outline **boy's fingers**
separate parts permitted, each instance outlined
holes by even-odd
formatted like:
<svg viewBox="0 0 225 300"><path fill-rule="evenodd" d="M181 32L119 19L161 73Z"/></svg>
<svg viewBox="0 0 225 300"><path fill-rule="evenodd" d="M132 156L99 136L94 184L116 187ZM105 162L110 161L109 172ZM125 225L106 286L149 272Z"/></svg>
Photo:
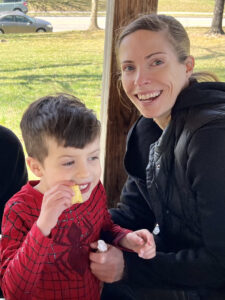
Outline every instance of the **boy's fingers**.
<svg viewBox="0 0 225 300"><path fill-rule="evenodd" d="M156 256L156 254L155 250L151 250L153 251L148 251L150 252L146 253L146 256L144 253L144 258L150 259Z"/></svg>
<svg viewBox="0 0 225 300"><path fill-rule="evenodd" d="M46 192L45 191L45 195L49 196L53 196L54 194L54 196L58 193L65 193L70 197L72 197L74 194L73 190L71 188L72 185L70 184L71 185L63 184L64 183L68 183L71 181L64 181L59 184L59 183L55 185Z"/></svg>
<svg viewBox="0 0 225 300"><path fill-rule="evenodd" d="M139 245L144 245L147 241L146 236L140 233L137 233L138 241Z"/></svg>
<svg viewBox="0 0 225 300"><path fill-rule="evenodd" d="M63 190L57 190L51 193L45 193L44 198L44 199L48 199L48 201L55 201L53 202L58 201L56 202L61 201L70 201L71 203L71 198L72 196L70 192L66 190L62 191Z"/></svg>
<svg viewBox="0 0 225 300"><path fill-rule="evenodd" d="M146 242L144 243L148 243L151 244L152 242L153 235L152 237L152 235L148 230L144 229L140 231L137 233L137 234L142 237L142 239Z"/></svg>
<svg viewBox="0 0 225 300"><path fill-rule="evenodd" d="M138 242L139 245L144 245L145 244L145 240L141 237L139 237Z"/></svg>
<svg viewBox="0 0 225 300"><path fill-rule="evenodd" d="M151 248L153 249L150 249L146 251L145 251L142 249L140 250L138 254L139 256L140 257L145 259L149 259L154 257L155 255L155 249Z"/></svg>
<svg viewBox="0 0 225 300"><path fill-rule="evenodd" d="M98 247L98 245L97 240L96 242L92 242L90 245L91 248L93 249L97 249Z"/></svg>
<svg viewBox="0 0 225 300"><path fill-rule="evenodd" d="M137 233L131 232L133 233L128 233L128 237L130 242L135 244L137 245L141 245L143 244L143 240Z"/></svg>
<svg viewBox="0 0 225 300"><path fill-rule="evenodd" d="M58 182L59 186L60 185L72 186L76 184L72 181L70 180L69 180L66 180Z"/></svg>

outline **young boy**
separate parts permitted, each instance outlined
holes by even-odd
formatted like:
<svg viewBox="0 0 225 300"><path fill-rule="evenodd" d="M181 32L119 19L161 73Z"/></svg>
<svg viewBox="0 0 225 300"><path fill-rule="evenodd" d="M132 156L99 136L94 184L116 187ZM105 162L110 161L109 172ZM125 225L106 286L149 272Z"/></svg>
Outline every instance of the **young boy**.
<svg viewBox="0 0 225 300"><path fill-rule="evenodd" d="M4 211L2 230L1 253L1 283L4 295L8 299L58 299L65 300L69 299L96 300L100 299L100 284L97 278L90 272L89 263L90 243L97 241L100 237L101 232L108 236L111 243L134 251L144 258L151 258L155 256L155 245L152 235L146 230L132 232L112 223L110 216L107 210L105 192L100 180L101 169L99 159L99 152L100 124L91 110L87 109L78 99L69 95L62 94L55 96L48 96L40 99L31 104L23 116L21 126L23 137L28 155L27 163L33 173L40 178L40 181L31 181L9 200ZM75 197L72 187L78 185L84 202L73 204L72 198Z"/></svg>

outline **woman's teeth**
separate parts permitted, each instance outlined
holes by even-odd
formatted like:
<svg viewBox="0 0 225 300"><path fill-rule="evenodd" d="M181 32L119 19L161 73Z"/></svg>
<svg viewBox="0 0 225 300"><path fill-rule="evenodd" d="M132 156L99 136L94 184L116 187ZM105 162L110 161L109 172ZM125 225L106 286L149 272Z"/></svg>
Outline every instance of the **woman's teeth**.
<svg viewBox="0 0 225 300"><path fill-rule="evenodd" d="M141 100L152 100L154 98L158 97L161 93L160 91L156 91L151 93L145 94L137 94L138 99Z"/></svg>

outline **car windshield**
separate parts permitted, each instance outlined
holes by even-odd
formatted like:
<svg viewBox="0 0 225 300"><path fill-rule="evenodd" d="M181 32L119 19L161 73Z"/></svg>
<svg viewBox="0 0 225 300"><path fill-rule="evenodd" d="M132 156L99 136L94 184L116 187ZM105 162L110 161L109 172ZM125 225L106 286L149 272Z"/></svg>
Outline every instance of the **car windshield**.
<svg viewBox="0 0 225 300"><path fill-rule="evenodd" d="M27 18L29 22L34 22L34 19L33 18L26 15L26 19Z"/></svg>

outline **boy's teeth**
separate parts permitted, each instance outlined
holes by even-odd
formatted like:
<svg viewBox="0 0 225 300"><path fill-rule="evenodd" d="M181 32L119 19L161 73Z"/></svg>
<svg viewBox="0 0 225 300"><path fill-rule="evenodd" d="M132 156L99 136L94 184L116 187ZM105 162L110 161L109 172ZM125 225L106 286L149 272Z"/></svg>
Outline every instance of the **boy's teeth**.
<svg viewBox="0 0 225 300"><path fill-rule="evenodd" d="M81 190L85 189L88 185L89 184L84 184L86 185L79 185L80 190Z"/></svg>
<svg viewBox="0 0 225 300"><path fill-rule="evenodd" d="M139 94L137 95L140 100L147 100L147 99L156 97L160 95L160 91L156 91L158 92L155 92L147 94Z"/></svg>

